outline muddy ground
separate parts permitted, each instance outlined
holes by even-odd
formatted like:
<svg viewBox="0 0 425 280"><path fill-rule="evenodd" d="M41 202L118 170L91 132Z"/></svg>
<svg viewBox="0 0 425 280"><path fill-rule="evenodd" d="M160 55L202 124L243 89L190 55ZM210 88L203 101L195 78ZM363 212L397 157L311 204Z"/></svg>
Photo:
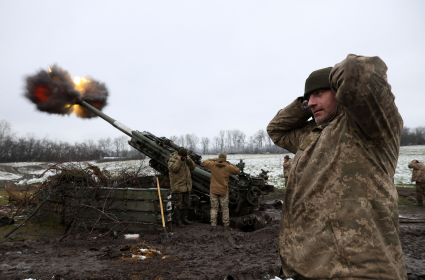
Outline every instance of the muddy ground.
<svg viewBox="0 0 425 280"><path fill-rule="evenodd" d="M171 239L161 238L158 234L140 233L140 238L135 240L124 239L122 234L115 240L108 235L87 240L87 232L73 233L59 242L60 234L49 236L40 236L37 241L19 241L19 230L13 235L16 239L12 241L8 240L0 243L0 279L30 278L49 279L58 274L66 279L222 279L230 275L235 279L272 279L279 274L280 262L277 248L278 228L281 210L272 208L266 210L275 220L267 227L254 232L244 232L239 230L210 232L208 224L196 223L181 229L175 229ZM410 219L425 219L425 207L407 206L400 206L401 223L400 228L400 236L408 272L409 279L425 279L425 224ZM140 248L147 249L147 259L142 259L131 256ZM410 197L414 196L414 189L401 190L400 196Z"/></svg>

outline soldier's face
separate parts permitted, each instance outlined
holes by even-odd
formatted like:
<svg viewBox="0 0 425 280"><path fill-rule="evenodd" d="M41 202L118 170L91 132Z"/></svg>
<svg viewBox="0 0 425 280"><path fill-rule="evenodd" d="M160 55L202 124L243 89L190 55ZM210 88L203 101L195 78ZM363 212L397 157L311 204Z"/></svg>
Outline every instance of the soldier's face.
<svg viewBox="0 0 425 280"><path fill-rule="evenodd" d="M327 121L334 116L337 108L337 101L335 97L335 93L330 89L325 90L319 90L314 92L310 95L308 105L311 109L316 123L319 124L323 123Z"/></svg>

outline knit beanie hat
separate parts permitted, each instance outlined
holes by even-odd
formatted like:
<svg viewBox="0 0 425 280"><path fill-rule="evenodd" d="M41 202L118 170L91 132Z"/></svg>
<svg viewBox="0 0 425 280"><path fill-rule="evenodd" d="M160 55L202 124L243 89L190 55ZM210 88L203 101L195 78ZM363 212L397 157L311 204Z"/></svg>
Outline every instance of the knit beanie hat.
<svg viewBox="0 0 425 280"><path fill-rule="evenodd" d="M283 158L288 159L289 159L291 158L287 155Z"/></svg>
<svg viewBox="0 0 425 280"><path fill-rule="evenodd" d="M227 159L227 155L224 153L220 153L219 155L219 159L221 159L221 158L225 160Z"/></svg>
<svg viewBox="0 0 425 280"><path fill-rule="evenodd" d="M183 148L181 148L180 150L179 148L178 155L181 156L186 157L187 155L187 149Z"/></svg>
<svg viewBox="0 0 425 280"><path fill-rule="evenodd" d="M310 94L314 92L315 91L322 89L330 89L330 85L329 78L332 67L329 67L321 69L312 72L306 80L305 84L305 88L304 99L308 99Z"/></svg>

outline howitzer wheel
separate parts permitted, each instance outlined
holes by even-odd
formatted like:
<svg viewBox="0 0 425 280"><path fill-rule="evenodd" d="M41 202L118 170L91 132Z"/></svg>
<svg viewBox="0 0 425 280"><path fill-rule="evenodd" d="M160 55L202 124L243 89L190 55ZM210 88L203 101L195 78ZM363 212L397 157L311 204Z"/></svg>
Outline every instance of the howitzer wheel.
<svg viewBox="0 0 425 280"><path fill-rule="evenodd" d="M240 193L235 191L231 189L229 189L229 204L232 205L237 205L241 198Z"/></svg>
<svg viewBox="0 0 425 280"><path fill-rule="evenodd" d="M255 192L251 189L252 190L248 190L246 194L246 199L250 204L255 206L258 205L258 197Z"/></svg>

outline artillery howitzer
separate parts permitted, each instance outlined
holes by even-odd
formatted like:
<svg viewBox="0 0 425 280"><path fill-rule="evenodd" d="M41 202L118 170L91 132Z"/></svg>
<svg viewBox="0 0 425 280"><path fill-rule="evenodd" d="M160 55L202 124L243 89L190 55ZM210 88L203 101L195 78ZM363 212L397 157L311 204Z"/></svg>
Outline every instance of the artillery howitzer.
<svg viewBox="0 0 425 280"><path fill-rule="evenodd" d="M229 207L231 226L237 228L241 228L247 226L251 226L255 229L264 227L271 219L260 210L260 196L274 191L274 186L266 184L264 178L252 177L243 171L245 163L241 160L236 166L241 170L240 175L231 175L229 182ZM141 132L133 130L121 123L111 118L81 99L76 103L102 118L121 131L132 138L128 143L133 147L145 155L150 158L149 165L164 176L168 176L168 162L171 153L178 151L181 147L165 137L158 137L148 132ZM202 156L189 149L188 154L195 163L196 167L192 172L192 181L193 186L191 198L191 207L194 211L195 217L209 222L210 208L209 190L211 174L209 170L201 165Z"/></svg>

